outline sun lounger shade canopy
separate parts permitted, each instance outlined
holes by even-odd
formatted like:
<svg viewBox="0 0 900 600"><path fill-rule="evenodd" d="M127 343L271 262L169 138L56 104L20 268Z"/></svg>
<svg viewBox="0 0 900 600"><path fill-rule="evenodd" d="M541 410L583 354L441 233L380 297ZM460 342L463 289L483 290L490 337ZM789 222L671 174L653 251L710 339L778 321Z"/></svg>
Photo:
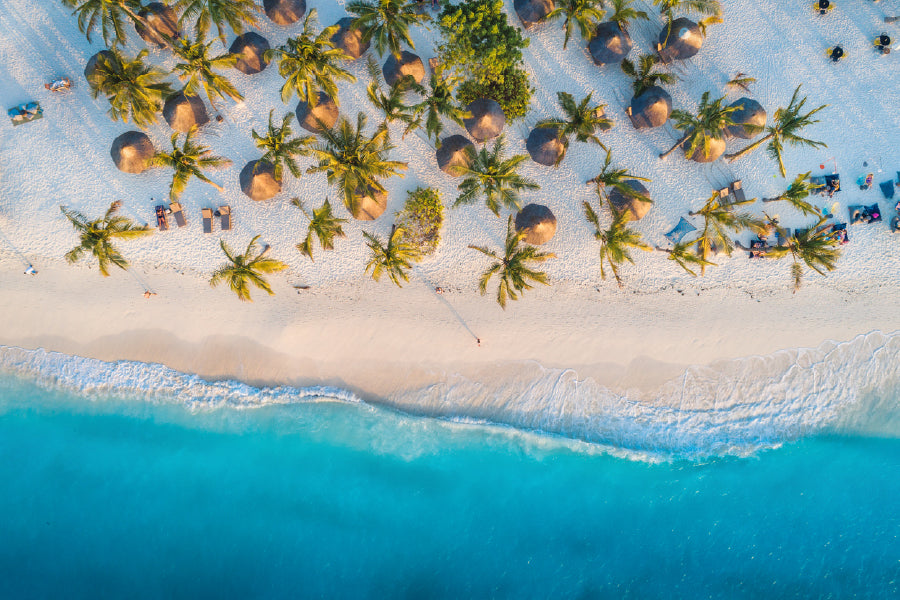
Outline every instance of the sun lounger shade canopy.
<svg viewBox="0 0 900 600"><path fill-rule="evenodd" d="M561 160L565 153L565 148L559 134L559 130L554 127L550 128L539 127L532 130L529 135L526 142L526 147L532 159L537 163L548 166L554 166Z"/></svg>
<svg viewBox="0 0 900 600"><path fill-rule="evenodd" d="M514 0L514 8L522 23L526 29L545 18L555 7L554 0Z"/></svg>
<svg viewBox="0 0 900 600"><path fill-rule="evenodd" d="M318 104L311 109L307 102L302 101L297 104L296 117L300 126L309 131L316 134L320 133L325 129L329 129L333 127L338 120L339 112L338 108L333 99L323 92L318 92Z"/></svg>
<svg viewBox="0 0 900 600"><path fill-rule="evenodd" d="M459 176L461 167L470 167L474 151L474 144L464 136L460 135L454 135L443 139L441 146L436 152L436 157L439 168L444 172L452 176Z"/></svg>
<svg viewBox="0 0 900 600"><path fill-rule="evenodd" d="M550 241L555 234L557 227L557 221L550 209L546 206L532 203L525 206L515 217L515 226L518 233L524 233L524 242L535 245L540 245Z"/></svg>
<svg viewBox="0 0 900 600"><path fill-rule="evenodd" d="M331 38L331 41L335 47L342 50L354 60L359 58L367 51L370 46L370 42L364 42L360 30L350 27L354 19L351 17L344 17L336 23L340 27Z"/></svg>
<svg viewBox="0 0 900 600"><path fill-rule="evenodd" d="M652 205L649 190L640 182L636 180L626 180L624 183L637 193L637 197L622 193L619 189L613 188L609 195L609 200L614 207L619 211L628 211L632 220L638 220L644 217L649 211Z"/></svg>
<svg viewBox="0 0 900 600"><path fill-rule="evenodd" d="M423 62L419 56L407 51L403 51L399 59L391 55L387 59L384 64L382 70L385 80L388 85L393 86L402 78L410 75L417 84L422 82L425 74L425 70Z"/></svg>
<svg viewBox="0 0 900 600"><path fill-rule="evenodd" d="M499 136L505 125L505 115L499 103L491 99L481 98L473 101L467 106L467 110L472 116L464 120L465 128L476 141L482 142Z"/></svg>
<svg viewBox="0 0 900 600"><path fill-rule="evenodd" d="M255 32L248 32L237 37L229 48L229 52L238 56L235 68L245 74L250 75L258 73L264 70L269 63L264 57L264 53L270 49L270 45L266 38Z"/></svg>
<svg viewBox="0 0 900 600"><path fill-rule="evenodd" d="M139 16L143 17L150 26L149 30L142 22L135 22L135 30L142 39L149 44L153 44L159 47L166 47L170 45L169 39L177 39L180 35L177 24L177 15L171 7L159 2L153 2L144 6L139 12Z"/></svg>
<svg viewBox="0 0 900 600"><path fill-rule="evenodd" d="M692 57L698 53L703 43L703 37L697 24L690 20L682 17L674 20L671 24L664 27L659 36L659 43L662 47L659 52L660 57L665 63L674 60L684 60Z"/></svg>
<svg viewBox="0 0 900 600"><path fill-rule="evenodd" d="M265 13L270 20L279 25L286 26L293 24L304 17L306 10L306 4L305 0L264 0L263 5Z"/></svg>
<svg viewBox="0 0 900 600"><path fill-rule="evenodd" d="M210 121L203 101L198 96L187 96L180 92L166 99L163 109L163 117L173 130L186 133L194 126L202 126Z"/></svg>
<svg viewBox="0 0 900 600"><path fill-rule="evenodd" d="M142 132L136 131L129 131L117 137L113 142L110 152L112 158L118 169L127 173L139 174L148 167L148 163L155 153L154 147L148 136Z"/></svg>
<svg viewBox="0 0 900 600"><path fill-rule="evenodd" d="M621 30L615 23L607 22L599 24L587 47L596 65L617 64L627 57L633 46L633 42L628 33Z"/></svg>
<svg viewBox="0 0 900 600"><path fill-rule="evenodd" d="M245 195L256 201L261 201L270 199L282 191L281 184L274 176L274 168L270 163L259 161L251 161L245 165L241 172L239 177L241 189Z"/></svg>

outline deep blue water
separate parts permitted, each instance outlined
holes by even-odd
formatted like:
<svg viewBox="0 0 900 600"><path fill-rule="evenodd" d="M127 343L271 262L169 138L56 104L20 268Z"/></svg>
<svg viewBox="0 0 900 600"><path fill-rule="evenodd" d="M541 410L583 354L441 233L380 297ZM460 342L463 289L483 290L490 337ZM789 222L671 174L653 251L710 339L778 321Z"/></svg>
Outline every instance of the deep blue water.
<svg viewBox="0 0 900 600"><path fill-rule="evenodd" d="M255 409L209 408L193 412L178 403L77 395L0 377L0 598L205 597L442 598L891 598L900 594L900 436L818 435L747 457L653 464L592 451L589 445L508 430L414 418L365 405L329 402L261 407Z"/></svg>

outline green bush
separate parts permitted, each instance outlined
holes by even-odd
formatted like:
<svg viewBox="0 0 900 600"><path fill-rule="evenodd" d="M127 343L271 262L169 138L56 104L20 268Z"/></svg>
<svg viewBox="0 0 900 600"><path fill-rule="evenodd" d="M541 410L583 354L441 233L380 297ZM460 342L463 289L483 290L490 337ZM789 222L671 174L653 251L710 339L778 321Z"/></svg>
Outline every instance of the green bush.
<svg viewBox="0 0 900 600"><path fill-rule="evenodd" d="M489 98L498 102L502 108L507 119L511 121L524 117L529 108L533 90L526 72L517 68L510 68L499 76L497 80L482 83L475 79L466 80L458 87L457 98L464 107L474 100L480 98Z"/></svg>
<svg viewBox="0 0 900 600"><path fill-rule="evenodd" d="M423 255L433 254L440 240L440 233L444 217L444 210L439 191L434 188L421 188L408 192L408 197L403 209L397 213L397 225L404 227L404 237L406 241L416 246Z"/></svg>

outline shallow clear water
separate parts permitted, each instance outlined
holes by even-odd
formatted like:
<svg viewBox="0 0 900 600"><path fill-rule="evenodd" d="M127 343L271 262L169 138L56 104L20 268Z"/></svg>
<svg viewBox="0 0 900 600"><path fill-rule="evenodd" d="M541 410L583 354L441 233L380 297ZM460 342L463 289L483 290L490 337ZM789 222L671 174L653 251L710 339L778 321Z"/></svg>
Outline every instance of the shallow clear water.
<svg viewBox="0 0 900 600"><path fill-rule="evenodd" d="M430 598L486 597L737 598L882 598L900 595L900 438L892 427L877 434L817 434L750 457L652 463L614 457L589 444L497 428L412 417L362 404L319 402L241 409L229 406L198 408L149 398L78 395L6 376L0 383L0 597L225 597Z"/></svg>

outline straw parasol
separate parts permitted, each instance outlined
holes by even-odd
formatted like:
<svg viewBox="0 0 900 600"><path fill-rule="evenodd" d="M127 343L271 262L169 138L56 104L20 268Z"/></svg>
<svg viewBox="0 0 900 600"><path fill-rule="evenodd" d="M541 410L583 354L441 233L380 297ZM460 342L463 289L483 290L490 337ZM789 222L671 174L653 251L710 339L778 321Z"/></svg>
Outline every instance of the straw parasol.
<svg viewBox="0 0 900 600"><path fill-rule="evenodd" d="M436 157L439 168L444 172L455 177L461 176L461 170L463 167L468 168L471 164L474 151L474 144L464 136L460 135L453 135L442 140L441 146L436 150Z"/></svg>
<svg viewBox="0 0 900 600"><path fill-rule="evenodd" d="M247 32L237 37L229 48L230 53L237 55L237 61L234 67L235 68L245 74L250 75L258 73L264 70L270 62L264 58L264 53L271 48L266 38L255 32Z"/></svg>
<svg viewBox="0 0 900 600"><path fill-rule="evenodd" d="M255 201L261 201L270 199L282 191L280 182L274 176L274 167L270 163L261 161L250 161L241 171L239 177L240 185L243 193Z"/></svg>
<svg viewBox="0 0 900 600"><path fill-rule="evenodd" d="M306 11L306 4L305 0L264 0L263 3L264 10L268 18L278 25L287 26L292 24L303 18Z"/></svg>
<svg viewBox="0 0 900 600"><path fill-rule="evenodd" d="M739 108L730 115L736 125L727 127L728 134L732 137L747 139L751 139L761 133L767 122L767 113L760 103L752 99L744 97L734 102L729 106Z"/></svg>
<svg viewBox="0 0 900 600"><path fill-rule="evenodd" d="M482 142L500 135L505 125L505 115L499 103L492 99L480 98L471 102L466 109L472 116L464 120L464 126L471 136L478 142Z"/></svg>
<svg viewBox="0 0 900 600"><path fill-rule="evenodd" d="M311 109L308 103L304 101L299 102L296 111L296 117L300 126L314 134L319 134L325 129L329 129L334 126L338 119L339 113L338 107L332 98L323 92L318 92L318 100L316 106Z"/></svg>
<svg viewBox="0 0 900 600"><path fill-rule="evenodd" d="M164 104L163 113L164 118L172 129L186 134L194 126L202 126L210 121L203 101L198 96L187 96L182 91L169 97Z"/></svg>
<svg viewBox="0 0 900 600"><path fill-rule="evenodd" d="M98 52L89 59L84 70L84 75L89 84L94 88L99 83L96 78L96 73L97 67L100 62L106 62L113 58L113 53L107 50L103 50Z"/></svg>
<svg viewBox="0 0 900 600"><path fill-rule="evenodd" d="M110 152L112 158L118 169L127 173L139 174L147 169L149 160L155 155L155 149L150 139L145 133L137 131L129 131L117 137L113 142Z"/></svg>
<svg viewBox="0 0 900 600"><path fill-rule="evenodd" d="M549 241L555 234L557 227L557 220L547 206L530 203L518 212L515 218L515 228L518 233L524 233L524 241L533 245L541 245Z"/></svg>
<svg viewBox="0 0 900 600"><path fill-rule="evenodd" d="M665 90L657 86L652 86L641 94L633 98L627 111L634 127L638 129L659 127L667 122L672 111L672 98Z"/></svg>
<svg viewBox="0 0 900 600"><path fill-rule="evenodd" d="M555 127L539 127L532 130L527 138L526 145L527 150L534 162L547 166L556 166L565 154L566 150L561 138L559 130Z"/></svg>
<svg viewBox="0 0 900 600"><path fill-rule="evenodd" d="M608 197L611 204L620 212L624 211L628 212L632 220L638 220L644 217L649 211L652 205L649 190L640 182L636 180L625 180L625 184L637 193L639 197L623 194L618 188L613 188Z"/></svg>
<svg viewBox="0 0 900 600"><path fill-rule="evenodd" d="M402 51L399 61L395 56L390 55L383 65L382 72L386 82L389 86L393 86L405 76L411 76L417 84L421 83L425 75L425 70L423 62L419 56L407 51Z"/></svg>
<svg viewBox="0 0 900 600"><path fill-rule="evenodd" d="M135 29L139 36L147 43L162 47L170 46L170 40L177 39L180 35L177 24L178 20L176 13L171 7L159 2L151 2L139 10L139 16L143 17L150 26L149 30L142 22L135 22Z"/></svg>
<svg viewBox="0 0 900 600"><path fill-rule="evenodd" d="M342 50L354 60L359 58L367 51L371 43L367 41L363 42L361 30L352 27L353 17L344 17L337 21L339 28L330 39L333 45L337 48Z"/></svg>
<svg viewBox="0 0 900 600"><path fill-rule="evenodd" d="M362 189L357 189L354 206L354 210L351 211L352 217L358 220L369 221L375 220L383 214L386 209L387 203L387 193L369 188L367 192Z"/></svg>
<svg viewBox="0 0 900 600"><path fill-rule="evenodd" d="M663 62L667 63L673 60L682 60L690 58L698 53L703 43L703 36L697 24L689 19L682 17L665 26L659 36L658 53Z"/></svg>
<svg viewBox="0 0 900 600"><path fill-rule="evenodd" d="M514 0L514 8L523 25L526 29L545 18L555 7L554 0Z"/></svg>
<svg viewBox="0 0 900 600"><path fill-rule="evenodd" d="M681 146L685 153L685 157L695 162L702 163L708 163L713 162L719 158L725 151L726 147L726 142L724 138L710 138L709 154L705 155L702 145L697 148L691 155L687 155L687 144L686 142Z"/></svg>
<svg viewBox="0 0 900 600"><path fill-rule="evenodd" d="M597 26L594 35L589 42L588 48L594 62L601 67L607 64L617 64L622 62L633 47L633 42L628 33L620 29L616 23L610 22L604 22Z"/></svg>

